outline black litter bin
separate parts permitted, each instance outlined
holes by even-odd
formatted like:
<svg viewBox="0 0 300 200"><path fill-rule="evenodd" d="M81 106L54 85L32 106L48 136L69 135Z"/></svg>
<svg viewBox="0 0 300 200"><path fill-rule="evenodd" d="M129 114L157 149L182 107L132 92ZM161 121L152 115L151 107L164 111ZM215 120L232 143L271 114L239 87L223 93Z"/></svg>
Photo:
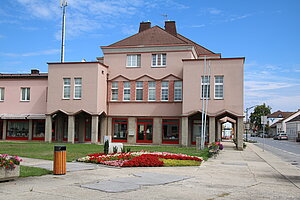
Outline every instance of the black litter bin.
<svg viewBox="0 0 300 200"><path fill-rule="evenodd" d="M53 174L58 175L62 175L66 174L66 146L64 145L55 145L54 148L54 161L53 170Z"/></svg>

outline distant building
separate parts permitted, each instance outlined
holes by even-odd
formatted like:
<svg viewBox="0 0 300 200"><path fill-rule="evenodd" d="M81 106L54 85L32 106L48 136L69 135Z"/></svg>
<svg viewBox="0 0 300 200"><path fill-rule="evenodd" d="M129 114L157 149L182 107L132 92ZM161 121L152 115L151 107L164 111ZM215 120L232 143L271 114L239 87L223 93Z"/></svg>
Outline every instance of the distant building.
<svg viewBox="0 0 300 200"><path fill-rule="evenodd" d="M269 127L270 125L270 129L269 134L273 136L277 134L281 131L283 131L282 128L282 124L279 122L281 122L285 119L292 115L295 112L284 112L279 110L267 116L268 122Z"/></svg>
<svg viewBox="0 0 300 200"><path fill-rule="evenodd" d="M296 111L298 112L286 112L278 111L268 115L268 119L270 123L270 121L274 121L276 122L270 125L271 133L273 135L279 134L281 132L287 133L290 139L295 139L295 135L294 130L292 127L294 123L294 122L289 124L289 133L287 132L288 130L288 126L287 128L288 122L290 122L298 116L300 115L300 110Z"/></svg>
<svg viewBox="0 0 300 200"><path fill-rule="evenodd" d="M151 22L141 22L138 33L108 46L101 47L104 56L97 58L98 62L80 62L48 63L48 74L42 74L35 70L30 74L0 74L0 127L2 139L44 140L46 142L89 142L94 143L103 142L103 136L111 136L113 142L120 142L130 144L171 144L185 146L194 145L201 132L202 123L201 118L202 107L201 100L208 98L207 129L206 142L212 142L221 140L221 125L228 121L232 123L239 150L243 145L243 90L244 58L221 58L221 54L215 53L177 33L175 21L166 21L164 29L157 26L151 27ZM204 64L211 67L209 78L203 76Z"/></svg>
<svg viewBox="0 0 300 200"><path fill-rule="evenodd" d="M300 137L300 113L298 109L297 115L296 113L290 120L286 122L286 132L288 136L289 140L296 140L298 138L299 141Z"/></svg>

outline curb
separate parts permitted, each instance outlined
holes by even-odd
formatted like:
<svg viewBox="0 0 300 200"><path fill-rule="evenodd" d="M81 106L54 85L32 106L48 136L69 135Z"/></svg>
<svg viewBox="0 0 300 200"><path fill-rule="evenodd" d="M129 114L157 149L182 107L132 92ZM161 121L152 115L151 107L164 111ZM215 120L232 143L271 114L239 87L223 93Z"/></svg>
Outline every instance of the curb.
<svg viewBox="0 0 300 200"><path fill-rule="evenodd" d="M296 187L299 189L300 189L300 169L292 165L291 164L281 160L278 156L276 156L270 152L261 150L263 149L251 143L249 143L246 145L270 166L281 175L289 181Z"/></svg>

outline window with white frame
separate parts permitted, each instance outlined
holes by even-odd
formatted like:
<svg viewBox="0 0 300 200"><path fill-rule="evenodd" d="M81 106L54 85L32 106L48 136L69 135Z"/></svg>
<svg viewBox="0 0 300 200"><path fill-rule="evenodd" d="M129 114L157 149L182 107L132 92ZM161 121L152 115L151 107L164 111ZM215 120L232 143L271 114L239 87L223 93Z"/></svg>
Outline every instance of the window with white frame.
<svg viewBox="0 0 300 200"><path fill-rule="evenodd" d="M140 67L141 65L141 55L139 54L133 54L131 55L127 55L127 67Z"/></svg>
<svg viewBox="0 0 300 200"><path fill-rule="evenodd" d="M74 99L81 99L82 95L82 78L74 78Z"/></svg>
<svg viewBox="0 0 300 200"><path fill-rule="evenodd" d="M4 91L5 89L4 88L0 88L0 101L4 101Z"/></svg>
<svg viewBox="0 0 300 200"><path fill-rule="evenodd" d="M118 82L112 82L112 89L111 87L112 95L112 100L114 101L118 100Z"/></svg>
<svg viewBox="0 0 300 200"><path fill-rule="evenodd" d="M201 81L201 98L210 98L210 76L202 76Z"/></svg>
<svg viewBox="0 0 300 200"><path fill-rule="evenodd" d="M136 100L139 101L143 100L143 82L139 81L137 82L136 83Z"/></svg>
<svg viewBox="0 0 300 200"><path fill-rule="evenodd" d="M70 99L71 81L71 79L69 78L63 78L63 99Z"/></svg>
<svg viewBox="0 0 300 200"><path fill-rule="evenodd" d="M182 81L175 81L174 84L174 101L181 101L182 99Z"/></svg>
<svg viewBox="0 0 300 200"><path fill-rule="evenodd" d="M130 99L130 82L128 81L126 82L124 82L124 91L123 100L125 101L129 101Z"/></svg>
<svg viewBox="0 0 300 200"><path fill-rule="evenodd" d="M21 101L30 101L30 88L21 88Z"/></svg>
<svg viewBox="0 0 300 200"><path fill-rule="evenodd" d="M152 54L152 67L159 67L166 66L166 54Z"/></svg>
<svg viewBox="0 0 300 200"><path fill-rule="evenodd" d="M164 101L168 101L169 93L169 82L167 81L162 81L161 88L161 100Z"/></svg>
<svg viewBox="0 0 300 200"><path fill-rule="evenodd" d="M215 99L223 99L224 97L224 76L215 76L215 90L214 88L215 94Z"/></svg>
<svg viewBox="0 0 300 200"><path fill-rule="evenodd" d="M155 101L156 99L156 82L154 81L149 81L148 84L148 101Z"/></svg>

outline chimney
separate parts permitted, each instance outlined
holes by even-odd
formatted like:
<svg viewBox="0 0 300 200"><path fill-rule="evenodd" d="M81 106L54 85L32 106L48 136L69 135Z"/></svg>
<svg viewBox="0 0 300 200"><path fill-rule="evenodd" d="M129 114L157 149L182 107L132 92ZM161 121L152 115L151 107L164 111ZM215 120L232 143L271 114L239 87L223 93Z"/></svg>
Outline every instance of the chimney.
<svg viewBox="0 0 300 200"><path fill-rule="evenodd" d="M175 36L177 36L176 26L175 21L165 21L165 30L169 33Z"/></svg>
<svg viewBox="0 0 300 200"><path fill-rule="evenodd" d="M31 69L31 74L39 74L39 70L37 69Z"/></svg>
<svg viewBox="0 0 300 200"><path fill-rule="evenodd" d="M151 22L141 22L140 25L139 29L139 33L148 29L151 28Z"/></svg>

